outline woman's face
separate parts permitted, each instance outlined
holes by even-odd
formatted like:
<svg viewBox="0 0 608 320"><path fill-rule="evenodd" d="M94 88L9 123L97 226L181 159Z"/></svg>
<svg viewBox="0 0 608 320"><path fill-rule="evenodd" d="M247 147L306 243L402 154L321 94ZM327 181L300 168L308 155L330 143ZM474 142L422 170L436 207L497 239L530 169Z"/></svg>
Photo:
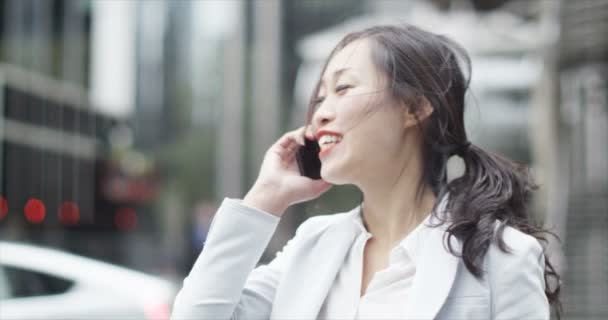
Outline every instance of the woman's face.
<svg viewBox="0 0 608 320"><path fill-rule="evenodd" d="M370 40L363 39L352 42L335 54L331 59L323 75L311 124L315 136L321 147L320 157L322 165L321 175L324 180L334 184L357 184L369 176L381 177L391 173L398 164L402 164L404 143L404 135L403 108L394 104L394 99L389 99L388 78L377 69L372 60L372 44Z"/></svg>

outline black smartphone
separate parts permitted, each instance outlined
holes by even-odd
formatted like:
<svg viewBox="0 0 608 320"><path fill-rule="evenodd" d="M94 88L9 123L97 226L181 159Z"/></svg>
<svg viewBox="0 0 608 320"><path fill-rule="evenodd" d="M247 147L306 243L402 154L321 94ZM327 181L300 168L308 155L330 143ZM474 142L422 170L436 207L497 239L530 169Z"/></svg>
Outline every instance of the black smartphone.
<svg viewBox="0 0 608 320"><path fill-rule="evenodd" d="M296 153L296 159L301 175L308 177L315 180L321 179L321 162L319 156L320 148L316 140L310 140L305 137L305 145L299 148Z"/></svg>

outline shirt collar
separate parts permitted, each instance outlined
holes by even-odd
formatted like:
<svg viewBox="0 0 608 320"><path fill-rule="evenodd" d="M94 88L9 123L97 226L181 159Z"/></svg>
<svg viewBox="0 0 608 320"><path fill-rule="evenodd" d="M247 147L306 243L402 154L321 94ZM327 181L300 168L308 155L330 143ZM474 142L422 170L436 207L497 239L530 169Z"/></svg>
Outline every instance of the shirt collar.
<svg viewBox="0 0 608 320"><path fill-rule="evenodd" d="M357 209L354 215L353 216L353 222L357 228L358 233L363 232L367 232L367 230L364 225L363 223L362 216L362 205L360 204Z"/></svg>

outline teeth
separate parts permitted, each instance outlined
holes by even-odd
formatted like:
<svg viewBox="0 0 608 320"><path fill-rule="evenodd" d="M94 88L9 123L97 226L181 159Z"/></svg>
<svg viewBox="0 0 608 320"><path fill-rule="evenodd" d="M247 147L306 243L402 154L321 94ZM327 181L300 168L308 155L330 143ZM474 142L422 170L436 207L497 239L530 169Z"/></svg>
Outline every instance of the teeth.
<svg viewBox="0 0 608 320"><path fill-rule="evenodd" d="M341 137L328 135L324 135L318 140L319 145L321 148L329 146L331 144L337 143L341 141Z"/></svg>

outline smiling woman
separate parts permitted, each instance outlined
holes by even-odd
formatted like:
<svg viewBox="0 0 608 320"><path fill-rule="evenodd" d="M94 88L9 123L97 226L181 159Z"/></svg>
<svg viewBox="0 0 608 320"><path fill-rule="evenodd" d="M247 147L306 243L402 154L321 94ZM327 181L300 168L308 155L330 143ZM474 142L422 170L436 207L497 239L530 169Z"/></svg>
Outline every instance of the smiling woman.
<svg viewBox="0 0 608 320"><path fill-rule="evenodd" d="M447 38L407 25L374 27L347 35L330 54L313 94L305 126L285 134L267 151L256 182L243 200L226 198L216 214L203 251L193 267L176 299L173 318L375 319L549 319L551 303L559 309L559 279L545 255L542 243L545 231L534 224L526 208L530 192L534 187L526 167L484 150L468 141L463 118L470 65L466 51ZM348 212L310 218L298 228L295 236L270 264L254 268L287 207L293 204L314 199L334 185L353 184L362 191L363 202ZM320 144L321 179L316 181L299 174L294 155L306 136ZM446 161L454 154L462 157L467 168L462 176L447 182Z"/></svg>

